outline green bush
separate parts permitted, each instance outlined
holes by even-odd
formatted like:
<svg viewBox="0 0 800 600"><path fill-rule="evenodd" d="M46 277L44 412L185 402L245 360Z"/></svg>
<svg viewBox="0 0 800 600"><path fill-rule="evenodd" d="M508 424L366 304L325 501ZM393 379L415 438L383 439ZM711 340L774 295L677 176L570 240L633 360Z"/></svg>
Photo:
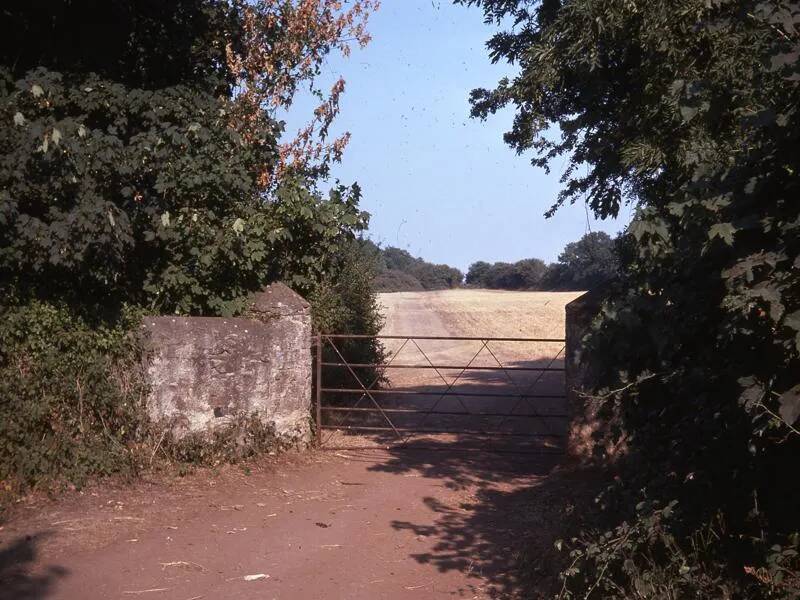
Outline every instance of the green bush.
<svg viewBox="0 0 800 600"><path fill-rule="evenodd" d="M547 265L540 259L524 259L514 263L499 262L492 264L482 261L471 264L466 277L466 283L473 286L492 289L523 290L584 290L591 289L614 279L618 276L619 260L615 241L605 232L590 232L577 241L567 244L559 256L557 262Z"/></svg>
<svg viewBox="0 0 800 600"><path fill-rule="evenodd" d="M0 307L0 477L13 491L44 481L81 483L90 475L130 472L136 467L131 445L141 440L147 422L143 419L146 388L142 364L142 349L135 333L137 319L135 311L125 311L115 320L104 323L94 323L77 316L67 308L39 302L24 305Z"/></svg>
<svg viewBox="0 0 800 600"><path fill-rule="evenodd" d="M559 256L557 262L550 265L542 278L541 285L548 289L586 290L591 289L613 280L618 276L619 260L617 242L604 232L591 232L582 236L580 240L567 244Z"/></svg>
<svg viewBox="0 0 800 600"><path fill-rule="evenodd" d="M367 225L368 215L359 209L360 189L335 185L326 197L317 191L315 175L298 168L269 184L277 158L281 126L264 111L248 116L245 128L236 116L234 86L241 76L226 59L226 49L240 46L244 13L241 3L214 0L155 2L123 0L107 3L59 0L44 7L19 2L4 8L0 31L0 326L0 477L22 487L50 479L79 482L88 476L134 469L136 451L163 438L146 423L135 313L230 315L246 309L248 295L279 279L303 294L326 299L332 326L368 333L375 299L335 279L347 273L339 253ZM188 441L171 446L180 459L205 461L207 457ZM238 423L228 435L246 434L266 444L269 434ZM207 449L211 456L221 454L216 441Z"/></svg>
<svg viewBox="0 0 800 600"><path fill-rule="evenodd" d="M426 290L419 280L411 274L395 269L388 269L381 272L376 276L374 285L377 292L421 291Z"/></svg>
<svg viewBox="0 0 800 600"><path fill-rule="evenodd" d="M375 254L371 252L371 243L356 239L344 242L338 255L340 259L330 273L310 296L315 330L322 333L337 334L353 334L375 336L379 334L384 323L373 284L378 266ZM342 362L342 357L351 363L372 364L383 362L385 356L382 342L373 338L361 339L333 339L336 349L330 344L323 344L323 361L328 362ZM358 387L358 383L345 367L325 367L323 373L326 387ZM355 368L355 373L365 385L369 385L378 375L374 368Z"/></svg>
<svg viewBox="0 0 800 600"><path fill-rule="evenodd" d="M407 251L393 247L380 248L371 242L367 241L371 251L378 254L378 274L376 280L376 285L380 291L396 291L433 290L452 289L460 286L464 278L463 273L457 269L443 264L433 264L413 256Z"/></svg>
<svg viewBox="0 0 800 600"><path fill-rule="evenodd" d="M298 169L267 190L262 177L276 166L281 125L261 111L248 120L246 138L238 132L232 82L241 74L230 72L224 57L226 44L238 44L240 14L234 4L212 0L144 4L123 0L103 10L85 2L55 2L49 11L26 5L10 6L3 22L0 51L0 281L22 297L65 302L94 311L128 304L163 313L226 315L242 310L248 294L279 278L307 293L323 276L340 241L364 230L368 216L358 209L359 187L336 186L326 198L316 191L316 179ZM95 10L121 38L83 36L78 47L66 42L85 26L80 17ZM47 40L32 40L19 32L48 30Z"/></svg>
<svg viewBox="0 0 800 600"><path fill-rule="evenodd" d="M152 91L132 89L91 76L68 82L60 74L38 69L17 82L0 76L0 120L9 124L0 130L0 275L26 297L61 299L100 307L134 303L157 312L189 314L230 314L242 309L245 296L280 277L307 289L321 277L339 240L366 226L366 215L358 210L359 189L336 187L326 199L309 190L303 180L286 180L269 203L256 190L256 166L273 158L276 128L265 128L263 152L242 144L227 122L228 102L183 86Z"/></svg>
<svg viewBox="0 0 800 600"><path fill-rule="evenodd" d="M373 284L377 268L375 258L369 253L365 241L358 239L342 240L331 268L309 296L312 307L314 326L317 331L328 333L376 335L380 332L383 322Z"/></svg>

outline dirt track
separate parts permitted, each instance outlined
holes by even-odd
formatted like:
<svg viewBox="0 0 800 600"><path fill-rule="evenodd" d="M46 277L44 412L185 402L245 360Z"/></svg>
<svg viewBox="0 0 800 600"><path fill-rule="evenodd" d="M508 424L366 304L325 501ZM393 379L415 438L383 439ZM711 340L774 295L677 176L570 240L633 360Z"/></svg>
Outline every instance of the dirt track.
<svg viewBox="0 0 800 600"><path fill-rule="evenodd" d="M566 502L560 490L547 483L556 458L547 457L392 450L311 453L254 466L248 475L238 468L198 472L184 479L144 482L131 486L98 485L55 501L32 499L16 509L0 531L0 599L63 599L136 598L164 600L294 598L477 598L536 597L536 593L512 566L518 553L552 544L552 526ZM383 295L382 301L387 307L387 333L439 335L563 336L563 304L575 295L460 291L447 293Z"/></svg>

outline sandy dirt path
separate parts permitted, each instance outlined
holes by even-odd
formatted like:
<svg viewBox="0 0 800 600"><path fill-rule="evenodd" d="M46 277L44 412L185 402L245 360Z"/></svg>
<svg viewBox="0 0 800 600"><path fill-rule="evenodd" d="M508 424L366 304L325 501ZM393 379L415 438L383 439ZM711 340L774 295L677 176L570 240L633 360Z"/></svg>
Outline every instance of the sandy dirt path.
<svg viewBox="0 0 800 600"><path fill-rule="evenodd" d="M513 568L515 557L533 544L553 544L548 529L565 503L562 492L545 485L557 457L390 450L382 451L313 452L274 459L247 468L229 467L217 471L201 470L184 478L143 481L130 485L100 484L50 500L34 498L19 503L0 528L0 599L141 599L148 600L254 599L501 598L537 596L525 577ZM493 314L503 314L503 326L496 322L489 333L505 335L513 329L531 335L529 306L553 312L542 321L563 337L563 306L548 308L553 300L498 296L493 310L484 304L470 311L466 295L452 294L383 297L387 310L387 332L462 335L476 327L491 327Z"/></svg>

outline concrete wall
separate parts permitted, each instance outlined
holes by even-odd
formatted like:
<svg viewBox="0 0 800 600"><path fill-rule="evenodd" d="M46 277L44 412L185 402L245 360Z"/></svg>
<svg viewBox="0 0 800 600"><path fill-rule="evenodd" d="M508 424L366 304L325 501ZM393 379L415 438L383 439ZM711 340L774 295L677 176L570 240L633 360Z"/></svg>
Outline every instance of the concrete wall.
<svg viewBox="0 0 800 600"><path fill-rule="evenodd" d="M311 317L308 303L283 284L274 284L255 296L247 318L189 317L147 317L143 324L149 334L150 355L148 369L151 391L148 401L148 410L153 421L168 424L179 438L189 432L208 432L242 415L254 416L273 426L284 440L310 441L311 365Z"/></svg>

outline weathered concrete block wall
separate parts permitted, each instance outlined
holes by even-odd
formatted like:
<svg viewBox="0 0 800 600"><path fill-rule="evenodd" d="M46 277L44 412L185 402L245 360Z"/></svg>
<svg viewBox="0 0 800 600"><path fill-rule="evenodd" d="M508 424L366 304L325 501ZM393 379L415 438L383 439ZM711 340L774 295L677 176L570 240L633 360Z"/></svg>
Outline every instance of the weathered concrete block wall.
<svg viewBox="0 0 800 600"><path fill-rule="evenodd" d="M148 317L143 324L149 334L150 353L148 371L151 386L148 407L151 418L157 422L168 423L178 437L190 432L206 432L227 424L239 416L254 416L275 427L276 433L283 438L298 441L310 441L311 365L311 317L308 303L283 284L274 284L255 296L248 318L190 317Z"/></svg>
<svg viewBox="0 0 800 600"><path fill-rule="evenodd" d="M570 416L570 427L568 443L568 453L579 458L588 458L592 449L592 438L600 428L600 424L596 417L596 406L581 393L592 388L595 380L590 359L584 348L583 339L590 327L592 321L599 312L603 297L602 293L590 292L579 297L566 305L566 343L565 374L568 409Z"/></svg>

